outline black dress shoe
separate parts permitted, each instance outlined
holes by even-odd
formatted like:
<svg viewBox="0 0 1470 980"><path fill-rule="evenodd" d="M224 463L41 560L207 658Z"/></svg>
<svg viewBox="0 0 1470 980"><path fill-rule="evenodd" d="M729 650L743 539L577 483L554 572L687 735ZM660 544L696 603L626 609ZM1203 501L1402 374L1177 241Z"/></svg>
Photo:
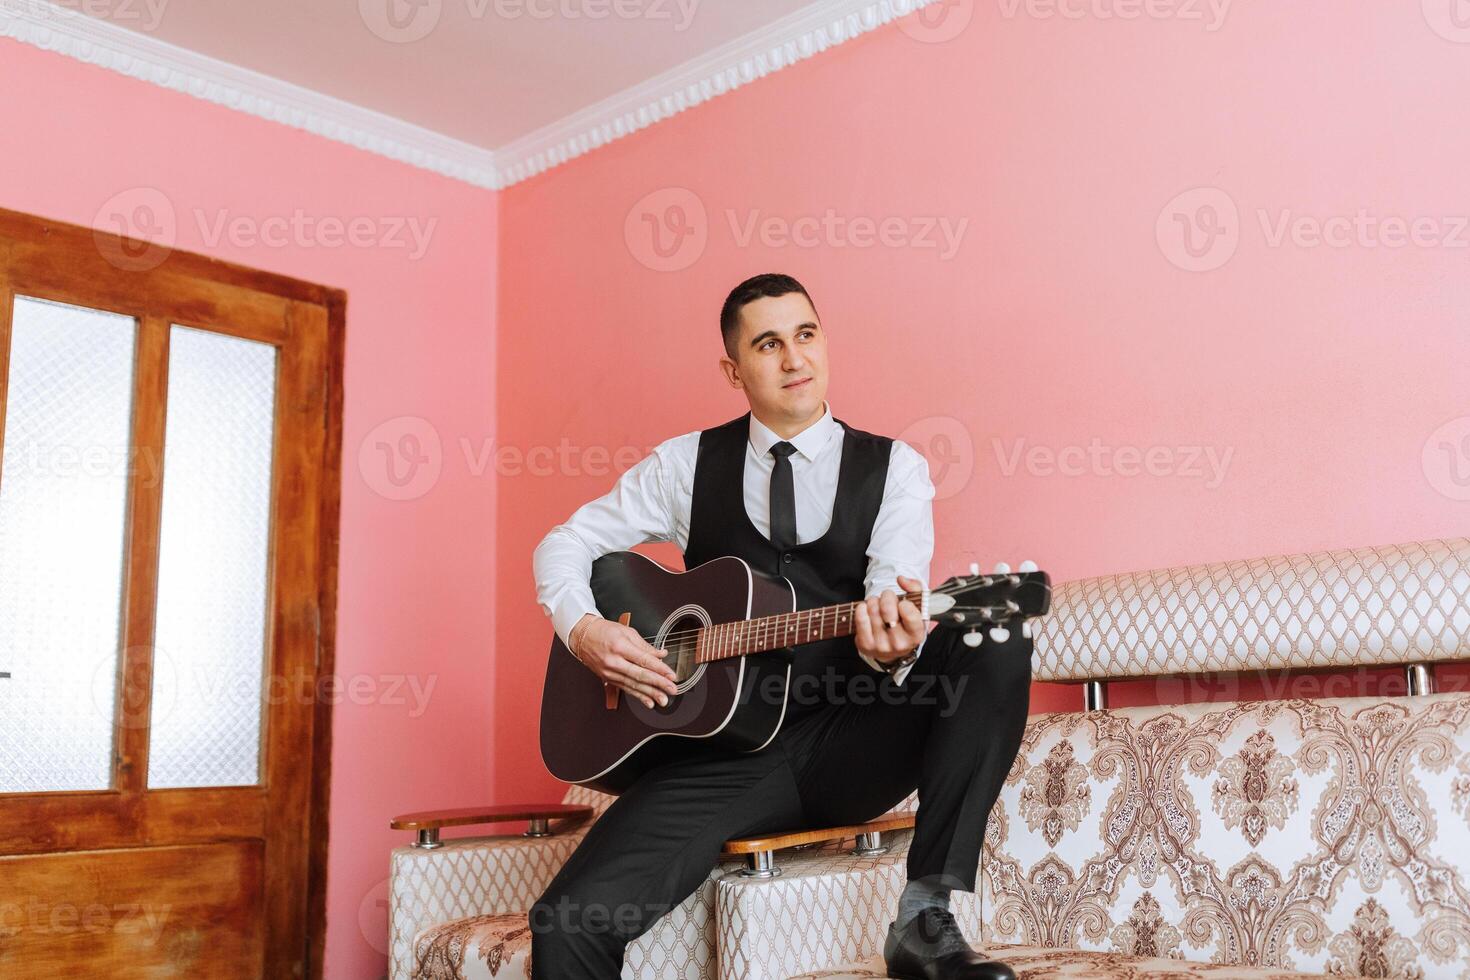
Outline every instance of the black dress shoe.
<svg viewBox="0 0 1470 980"><path fill-rule="evenodd" d="M949 909L924 908L903 927L891 925L883 949L889 977L904 980L1017 980L1014 971L1003 962L987 960L966 943Z"/></svg>

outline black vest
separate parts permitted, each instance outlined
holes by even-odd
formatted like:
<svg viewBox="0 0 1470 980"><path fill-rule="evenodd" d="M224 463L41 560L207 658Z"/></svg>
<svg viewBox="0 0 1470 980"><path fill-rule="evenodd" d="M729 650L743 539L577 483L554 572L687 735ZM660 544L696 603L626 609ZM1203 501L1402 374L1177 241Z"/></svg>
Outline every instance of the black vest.
<svg viewBox="0 0 1470 980"><path fill-rule="evenodd" d="M744 504L744 466L748 450L750 412L739 418L701 432L692 492L690 529L684 556L686 569L728 554L741 558L761 573L788 578L795 590L797 610L864 599L870 536L883 499L893 439L854 429L838 419L843 431L840 467L829 530L815 540L780 551L752 524ZM828 683L870 670L859 657L852 637L843 637L795 647L791 683ZM792 714L804 714L792 703L787 710Z"/></svg>

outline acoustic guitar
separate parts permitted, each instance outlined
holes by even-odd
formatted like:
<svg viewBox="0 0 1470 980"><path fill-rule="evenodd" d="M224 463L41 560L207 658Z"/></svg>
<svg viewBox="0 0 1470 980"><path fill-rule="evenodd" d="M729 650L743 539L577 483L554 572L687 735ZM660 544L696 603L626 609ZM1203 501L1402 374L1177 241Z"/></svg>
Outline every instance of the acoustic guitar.
<svg viewBox="0 0 1470 980"><path fill-rule="evenodd" d="M618 795L651 765L700 743L736 751L756 751L770 742L783 722L795 646L855 634L855 602L798 610L795 590L787 578L765 574L738 557L720 557L686 571L672 570L637 552L609 552L594 562L590 584L600 614L637 629L676 674L678 691L665 706L649 707L593 674L554 635L545 681L540 722L540 747L547 768L559 779ZM1010 628L1029 630L1029 619L1046 614L1050 603L1050 578L1027 561L1016 573L1001 564L994 573L952 577L936 588L904 594L936 628L963 629L965 645L978 648L989 637L1003 643Z"/></svg>

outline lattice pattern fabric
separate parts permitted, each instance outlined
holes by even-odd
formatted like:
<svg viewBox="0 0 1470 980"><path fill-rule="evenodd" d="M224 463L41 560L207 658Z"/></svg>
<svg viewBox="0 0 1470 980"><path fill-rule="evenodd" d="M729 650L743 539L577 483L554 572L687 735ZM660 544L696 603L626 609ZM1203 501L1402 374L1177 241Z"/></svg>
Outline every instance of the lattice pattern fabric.
<svg viewBox="0 0 1470 980"><path fill-rule="evenodd" d="M1459 979L1470 974L1470 851L1464 844L1470 819L1470 694L1389 699L1369 698L1206 704L1043 715L1032 719L986 832L981 881L986 941L1219 963L1268 970L1307 970L1349 976Z"/></svg>
<svg viewBox="0 0 1470 980"><path fill-rule="evenodd" d="M1470 656L1470 538L1443 540L1200 565L1093 578L1060 584L1054 590L1052 611L1040 621L1035 641L1034 678L1043 681L1073 681L1182 673L1391 664L1448 660Z"/></svg>
<svg viewBox="0 0 1470 980"><path fill-rule="evenodd" d="M402 846L392 852L390 882L390 976L395 980L406 980L410 976L413 939L421 930L471 917L515 912L524 923L528 911L581 840L581 831L542 838L507 836L454 839L435 851Z"/></svg>
<svg viewBox="0 0 1470 980"><path fill-rule="evenodd" d="M1062 949L975 944L975 948L989 958L1001 960L1010 964L1022 980L1196 980L1285 980L1315 975L1283 971L1201 963L1188 963L1162 958ZM840 967L803 973L793 976L789 980L863 980L888 977L882 958L878 955Z"/></svg>
<svg viewBox="0 0 1470 980"><path fill-rule="evenodd" d="M396 848L391 855L389 910L390 975L393 980L407 980L411 973L413 938L427 928L470 917L519 912L523 917L582 839L586 826L540 839L517 836L468 837L446 840L442 849ZM613 800L610 796L574 785L564 794L563 803L592 806L595 820Z"/></svg>
<svg viewBox="0 0 1470 980"><path fill-rule="evenodd" d="M531 976L531 934L527 914L522 912L464 917L426 928L413 937L409 980L522 980ZM627 980L714 980L716 972L713 880L736 865L730 864L712 870L710 879L642 936L628 946L622 976Z"/></svg>
<svg viewBox="0 0 1470 980"><path fill-rule="evenodd" d="M562 802L570 805L583 805L591 807L594 813L594 819L602 814L614 800L613 796L585 787L577 785L571 785L568 789L563 798Z"/></svg>
<svg viewBox="0 0 1470 980"><path fill-rule="evenodd" d="M390 976L395 980L462 980L529 976L530 935L526 913L582 839L586 827L544 838L504 836L450 839L439 849L399 848L393 852L390 891ZM714 879L740 866L732 860L712 869L710 879L628 948L624 975L642 980L714 980L716 974L714 896ZM611 804L612 797L575 785L566 792L563 803L592 806L597 817Z"/></svg>
<svg viewBox="0 0 1470 980"><path fill-rule="evenodd" d="M716 883L720 980L770 980L787 977L817 964L858 960L880 950L906 879L905 862L913 831L903 830L882 835L891 850L875 857L860 857L851 853L851 842L809 850L780 852L777 859L783 874L775 879L754 879L728 874ZM969 893L956 893L952 904L958 921L966 936L981 936L978 897Z"/></svg>
<svg viewBox="0 0 1470 980"><path fill-rule="evenodd" d="M768 881L734 875L741 862L728 861L713 869L704 885L629 947L623 976L666 980L769 980L820 963L867 955L880 947L905 879L904 863L912 832L901 831L883 835L890 851L872 859L850 854L851 844L781 852L777 859L784 874ZM585 828L543 839L506 836L452 839L439 849L400 848L394 851L390 893L391 976L396 980L463 980L528 976L530 943L526 912L580 841ZM980 935L978 900L956 895L956 912L967 934ZM565 802L591 806L599 816L613 798L581 787L570 787ZM912 793L894 809L914 810L918 799Z"/></svg>

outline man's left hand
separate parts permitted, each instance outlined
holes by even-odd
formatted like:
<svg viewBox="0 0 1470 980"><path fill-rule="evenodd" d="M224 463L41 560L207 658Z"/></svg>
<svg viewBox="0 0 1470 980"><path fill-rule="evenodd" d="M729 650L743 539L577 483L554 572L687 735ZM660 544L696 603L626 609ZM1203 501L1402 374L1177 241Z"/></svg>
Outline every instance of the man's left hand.
<svg viewBox="0 0 1470 980"><path fill-rule="evenodd" d="M900 600L891 588L878 596L873 596L856 605L856 644L859 652L879 662L891 661L906 655L918 647L926 635L925 623L917 606L908 599ZM897 580L899 586L907 592L922 591L923 583L919 580L900 575Z"/></svg>

